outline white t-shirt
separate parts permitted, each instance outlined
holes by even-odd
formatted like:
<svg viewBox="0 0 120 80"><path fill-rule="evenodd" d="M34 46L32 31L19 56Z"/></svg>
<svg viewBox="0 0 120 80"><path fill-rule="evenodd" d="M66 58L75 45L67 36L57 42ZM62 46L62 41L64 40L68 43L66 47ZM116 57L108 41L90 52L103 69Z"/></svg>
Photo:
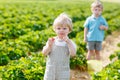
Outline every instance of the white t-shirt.
<svg viewBox="0 0 120 80"><path fill-rule="evenodd" d="M67 43L65 41L61 40L55 39L55 44L58 46L65 46ZM75 46L75 50L77 48L76 44L71 40L71 43L72 41L74 48Z"/></svg>

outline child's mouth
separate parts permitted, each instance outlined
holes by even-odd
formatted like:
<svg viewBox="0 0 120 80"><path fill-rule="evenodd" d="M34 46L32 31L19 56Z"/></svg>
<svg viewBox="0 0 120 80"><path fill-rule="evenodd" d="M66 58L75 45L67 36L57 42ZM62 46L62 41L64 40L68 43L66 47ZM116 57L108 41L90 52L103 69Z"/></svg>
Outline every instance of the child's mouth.
<svg viewBox="0 0 120 80"><path fill-rule="evenodd" d="M64 33L60 33L60 35L64 35Z"/></svg>

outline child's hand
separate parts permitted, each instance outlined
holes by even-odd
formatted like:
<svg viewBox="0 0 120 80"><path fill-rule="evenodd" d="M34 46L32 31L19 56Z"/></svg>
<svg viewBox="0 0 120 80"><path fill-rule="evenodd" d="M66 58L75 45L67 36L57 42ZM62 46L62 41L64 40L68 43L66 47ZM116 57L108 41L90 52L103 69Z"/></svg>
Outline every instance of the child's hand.
<svg viewBox="0 0 120 80"><path fill-rule="evenodd" d="M67 35L66 37L63 37L63 40L66 42L68 42L69 39Z"/></svg>
<svg viewBox="0 0 120 80"><path fill-rule="evenodd" d="M55 39L53 38L49 38L48 41L48 45L50 48L53 44Z"/></svg>
<svg viewBox="0 0 120 80"><path fill-rule="evenodd" d="M99 28L101 29L99 30L105 30L105 26L103 25L102 24Z"/></svg>
<svg viewBox="0 0 120 80"><path fill-rule="evenodd" d="M54 42L55 39L53 38L49 38L46 44L46 46L44 46L42 52L45 56L48 55L52 48L52 46Z"/></svg>
<svg viewBox="0 0 120 80"><path fill-rule="evenodd" d="M85 44L87 41L87 39L85 37L84 40Z"/></svg>

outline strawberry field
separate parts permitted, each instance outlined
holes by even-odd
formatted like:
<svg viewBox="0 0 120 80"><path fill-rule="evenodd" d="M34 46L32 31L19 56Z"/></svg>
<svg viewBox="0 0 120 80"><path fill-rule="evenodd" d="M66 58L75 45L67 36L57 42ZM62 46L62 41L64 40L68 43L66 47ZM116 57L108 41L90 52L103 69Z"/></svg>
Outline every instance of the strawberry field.
<svg viewBox="0 0 120 80"><path fill-rule="evenodd" d="M73 24L73 32L70 33L69 36L77 45L77 53L76 57L72 58L70 63L71 69L78 67L82 70L86 70L87 66L85 57L86 53L86 47L84 42L83 41L83 29L84 29L83 25L86 18L91 15L90 8L90 6L91 2L87 1L36 1L29 1L25 0L27 1L15 1L11 2L7 1L1 1L0 4L0 77L4 80L43 80L43 78L45 67L45 58L42 54L41 51L46 42L49 37L55 36L55 34L52 28L52 24L54 20L60 13L64 12L68 14L72 18ZM103 3L104 7L103 15L106 19L109 25L109 29L106 33L106 36L111 34L114 31L120 30L120 9L119 11L120 4L118 3ZM119 73L120 73L119 68L119 61L115 61L117 62L110 65L109 69L115 70L110 66L114 65L117 71L115 73L119 76L114 79L116 80L120 80ZM99 77L100 79L98 80L104 80L107 78L102 78L98 75L105 73L106 70L102 72L93 76L94 78ZM111 77L107 79L110 80L114 80L113 77ZM104 75L104 77L110 76L108 75ZM113 74L114 70L113 72L108 74ZM115 77L117 75L111 75Z"/></svg>

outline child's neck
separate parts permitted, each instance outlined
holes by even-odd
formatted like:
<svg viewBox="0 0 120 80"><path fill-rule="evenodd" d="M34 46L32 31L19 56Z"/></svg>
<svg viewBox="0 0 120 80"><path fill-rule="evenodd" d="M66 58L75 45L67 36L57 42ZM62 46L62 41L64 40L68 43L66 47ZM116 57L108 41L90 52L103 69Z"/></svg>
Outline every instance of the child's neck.
<svg viewBox="0 0 120 80"><path fill-rule="evenodd" d="M61 42L64 41L63 38L64 37L58 37L57 35L57 40Z"/></svg>
<svg viewBox="0 0 120 80"><path fill-rule="evenodd" d="M101 15L95 15L93 14L95 18L97 18Z"/></svg>
<svg viewBox="0 0 120 80"><path fill-rule="evenodd" d="M59 41L63 41L63 38L57 36L57 38Z"/></svg>

